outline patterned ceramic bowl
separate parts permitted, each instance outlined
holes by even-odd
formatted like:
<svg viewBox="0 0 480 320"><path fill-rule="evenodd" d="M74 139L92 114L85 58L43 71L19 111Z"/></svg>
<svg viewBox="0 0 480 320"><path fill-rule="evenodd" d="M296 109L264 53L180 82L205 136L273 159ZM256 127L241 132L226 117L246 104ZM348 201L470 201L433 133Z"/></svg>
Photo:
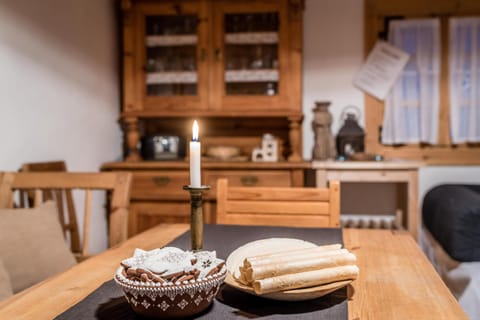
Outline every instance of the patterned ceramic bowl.
<svg viewBox="0 0 480 320"><path fill-rule="evenodd" d="M122 288L126 299L136 313L147 317L170 318L177 318L188 317L203 311L211 304L221 285L225 279L227 272L226 266L224 264L218 272L201 279L184 281L181 283L164 283L146 282L131 280L126 277L123 271L123 267L119 267L114 277L115 282Z"/></svg>

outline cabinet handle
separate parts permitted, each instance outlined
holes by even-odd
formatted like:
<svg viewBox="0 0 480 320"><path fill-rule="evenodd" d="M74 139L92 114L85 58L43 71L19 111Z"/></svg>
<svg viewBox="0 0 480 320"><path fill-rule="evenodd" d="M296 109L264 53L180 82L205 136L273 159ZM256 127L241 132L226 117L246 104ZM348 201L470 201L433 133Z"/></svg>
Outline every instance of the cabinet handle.
<svg viewBox="0 0 480 320"><path fill-rule="evenodd" d="M170 183L170 178L166 176L161 176L159 177L153 177L152 179L154 183L158 186L165 186Z"/></svg>
<svg viewBox="0 0 480 320"><path fill-rule="evenodd" d="M216 48L215 51L215 55L217 62L220 62L222 58L222 52L220 48Z"/></svg>
<svg viewBox="0 0 480 320"><path fill-rule="evenodd" d="M258 177L254 176L242 176L240 180L241 180L241 184L244 186L255 186L258 182Z"/></svg>

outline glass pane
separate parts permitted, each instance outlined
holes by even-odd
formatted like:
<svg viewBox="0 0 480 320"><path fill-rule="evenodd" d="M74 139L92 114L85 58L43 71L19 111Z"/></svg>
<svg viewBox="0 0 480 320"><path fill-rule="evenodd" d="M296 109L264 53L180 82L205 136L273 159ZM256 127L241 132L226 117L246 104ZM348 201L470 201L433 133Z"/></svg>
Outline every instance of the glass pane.
<svg viewBox="0 0 480 320"><path fill-rule="evenodd" d="M278 55L278 13L274 12L266 12L262 13L226 14L224 22L225 30L225 73L224 77L225 81L225 91L227 95L276 95L278 91L279 76Z"/></svg>
<svg viewBox="0 0 480 320"><path fill-rule="evenodd" d="M175 16L163 15L147 16L146 21L146 64L145 64L147 92L147 96L162 96L197 95L197 63L196 56L198 39L197 32L197 17L194 15L181 15Z"/></svg>
<svg viewBox="0 0 480 320"><path fill-rule="evenodd" d="M252 13L230 14L226 14L225 19L225 33L248 32L252 32L271 31L278 32L278 12L266 12L264 13Z"/></svg>
<svg viewBox="0 0 480 320"><path fill-rule="evenodd" d="M226 87L228 94L233 95L257 95L259 94L272 96L276 95L277 89L277 84L274 82L233 82L228 84L227 82Z"/></svg>

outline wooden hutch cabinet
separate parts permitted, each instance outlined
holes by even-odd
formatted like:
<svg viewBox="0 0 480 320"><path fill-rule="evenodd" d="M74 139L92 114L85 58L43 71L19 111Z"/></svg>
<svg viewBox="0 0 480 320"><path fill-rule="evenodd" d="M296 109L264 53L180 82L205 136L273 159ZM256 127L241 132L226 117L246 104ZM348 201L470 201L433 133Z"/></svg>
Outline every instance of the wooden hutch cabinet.
<svg viewBox="0 0 480 320"><path fill-rule="evenodd" d="M193 118L199 120L203 154L212 146L237 146L242 152L242 157L225 161L206 157L202 162L202 182L211 186L205 205L207 223L215 221L215 186L217 177L228 177L234 185L271 185L304 186L303 170L309 165L302 161L301 123L303 118L301 100L302 36L303 0L241 0L237 1L219 0L121 0L122 49L122 111L120 120L125 137L125 161L104 164L101 170L128 170L134 173L131 202L131 235L158 223L189 221L189 194L182 190L182 186L189 183L188 157L165 161L142 159L141 146L144 137L159 135L174 135L189 140ZM249 162L252 149L261 145L261 136L266 133L274 134L279 144L279 162Z"/></svg>

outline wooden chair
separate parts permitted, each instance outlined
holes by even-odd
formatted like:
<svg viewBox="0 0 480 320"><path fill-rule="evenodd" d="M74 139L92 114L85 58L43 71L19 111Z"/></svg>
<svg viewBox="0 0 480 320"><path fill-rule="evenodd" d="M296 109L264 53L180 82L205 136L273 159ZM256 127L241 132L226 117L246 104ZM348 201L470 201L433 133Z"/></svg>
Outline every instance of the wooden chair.
<svg viewBox="0 0 480 320"><path fill-rule="evenodd" d="M37 206L41 203L49 199L57 200L56 195L62 190L70 190L79 189L85 191L85 204L83 230L83 239L79 244L79 248L72 247L72 251L76 256L79 261L88 257L88 247L91 207L91 195L93 190L103 190L109 192L108 218L109 222L109 247L113 246L127 239L128 219L128 207L130 199L130 190L132 177L131 173L123 172L74 173L70 172L3 172L0 177L0 208L10 208L14 207L14 197L15 191L19 191L34 190L34 201L33 206ZM28 207L28 200L27 203L21 204L22 207ZM78 228L74 232L78 232Z"/></svg>
<svg viewBox="0 0 480 320"><path fill-rule="evenodd" d="M20 167L19 171L26 171L43 172L48 171L46 172L55 171L65 172L67 171L67 167L65 161L61 160L56 161L36 162L26 163L22 164L21 169Z"/></svg>
<svg viewBox="0 0 480 320"><path fill-rule="evenodd" d="M330 181L329 188L274 187L237 187L228 185L228 179L217 179L217 223L222 224L257 225L282 226L311 227L339 227L340 186L338 181Z"/></svg>
<svg viewBox="0 0 480 320"><path fill-rule="evenodd" d="M82 248L81 247L76 211L71 189L61 189L53 190L43 189L43 201L52 200L56 201L59 219L65 238L69 241L72 252L81 252ZM22 172L67 172L67 167L65 161L60 160L58 161L36 162L28 163L24 163L19 170ZM25 191L19 192L19 207L32 207L34 202L34 193L31 189Z"/></svg>

